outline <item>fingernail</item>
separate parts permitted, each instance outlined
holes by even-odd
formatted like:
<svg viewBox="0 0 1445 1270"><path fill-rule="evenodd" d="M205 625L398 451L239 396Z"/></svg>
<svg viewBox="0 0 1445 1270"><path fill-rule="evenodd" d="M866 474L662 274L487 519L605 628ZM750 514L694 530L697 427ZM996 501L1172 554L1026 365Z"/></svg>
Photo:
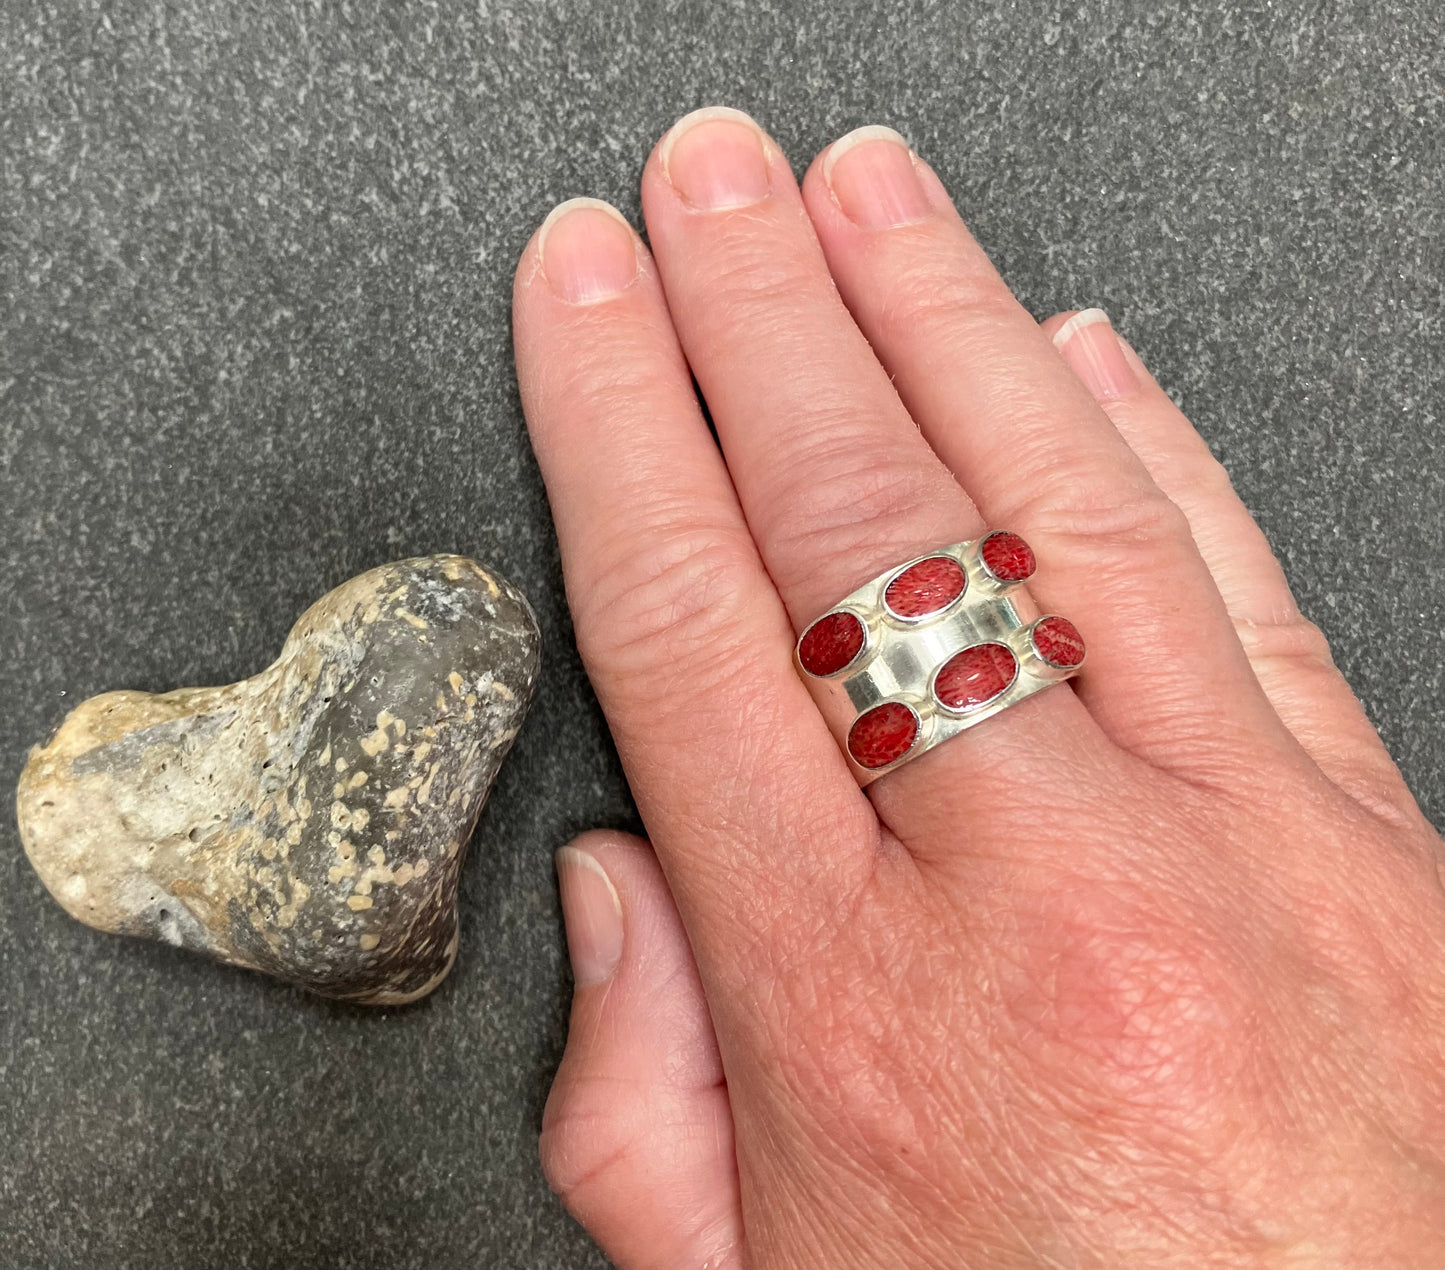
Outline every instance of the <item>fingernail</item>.
<svg viewBox="0 0 1445 1270"><path fill-rule="evenodd" d="M871 125L850 132L830 145L823 159L822 174L845 216L865 229L884 229L915 223L931 216L932 208L914 166L913 157L905 139L892 128Z"/></svg>
<svg viewBox="0 0 1445 1270"><path fill-rule="evenodd" d="M1106 314L1100 308L1082 310L1066 321L1053 336L1053 341L1066 361L1098 400L1114 399L1130 395L1138 389L1139 381L1125 356Z"/></svg>
<svg viewBox="0 0 1445 1270"><path fill-rule="evenodd" d="M725 210L757 204L771 192L765 138L755 122L742 112L723 107L711 107L689 113L672 126L661 144L659 156L664 175L687 202L702 210Z"/></svg>
<svg viewBox="0 0 1445 1270"><path fill-rule="evenodd" d="M558 205L547 217L539 232L538 248L546 281L557 296L573 304L590 304L606 299L623 292L639 275L634 233L620 213L604 201L578 197Z"/></svg>
<svg viewBox="0 0 1445 1270"><path fill-rule="evenodd" d="M622 910L616 890L599 862L591 854L572 847L563 847L555 856L570 960L576 985L585 985L600 982L610 977L620 960L623 942Z"/></svg>

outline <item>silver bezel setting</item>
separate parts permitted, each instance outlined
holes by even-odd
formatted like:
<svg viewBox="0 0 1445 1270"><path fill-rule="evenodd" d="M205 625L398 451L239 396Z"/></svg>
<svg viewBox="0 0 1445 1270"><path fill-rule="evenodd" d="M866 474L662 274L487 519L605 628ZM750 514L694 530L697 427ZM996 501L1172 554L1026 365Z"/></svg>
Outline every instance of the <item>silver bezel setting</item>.
<svg viewBox="0 0 1445 1270"><path fill-rule="evenodd" d="M1062 618L1059 614L1048 613L1042 615L1029 624L1027 631L1027 649L1033 660L1037 662L1041 669L1046 671L1055 677L1077 673L1087 659L1087 647L1084 656L1078 663L1071 666L1062 665L1047 658L1037 647L1034 641L1034 635L1037 628L1042 622L1051 618Z"/></svg>
<svg viewBox="0 0 1445 1270"><path fill-rule="evenodd" d="M1007 694L1014 686L1022 672L1022 661L1015 649L1005 641L995 639L968 646L953 654L935 669L929 681L929 698L936 708L950 715L967 716L988 708L999 698ZM986 644L997 644L1008 649L1013 657L1014 671L1009 683L998 693L984 701L964 706L951 706L940 697L937 687L937 678L956 656L972 647L980 647Z"/></svg>
<svg viewBox="0 0 1445 1270"><path fill-rule="evenodd" d="M882 584L879 594L880 605L885 618L892 622L911 627L925 624L939 619L965 600L972 586L972 579L968 568L952 552L940 551L920 557L901 566L893 571ZM915 616L901 614L888 603L887 594L893 583L914 566L934 559L943 559L951 561L962 569L964 584L960 593L942 607L931 612Z"/></svg>
<svg viewBox="0 0 1445 1270"><path fill-rule="evenodd" d="M863 623L864 643L849 665L828 676L816 676L802 667L798 640L793 653L796 666L824 714L858 782L865 785L1039 691L1072 677L1080 669L1054 666L1033 647L1033 629L1044 615L1033 601L1025 583L996 580L983 564L980 548L984 537L933 550L886 570L828 607L819 617L845 611ZM1008 687L984 704L960 709L947 706L936 695L936 675L952 656L972 646L992 642L1003 644L1014 654L1017 669ZM909 567L933 557L950 557L963 567L967 580L962 594L943 609L916 620L895 614L883 598L888 585ZM851 727L865 711L890 701L908 706L920 721L912 748L888 765L873 769L861 767L847 751Z"/></svg>
<svg viewBox="0 0 1445 1270"><path fill-rule="evenodd" d="M1000 578L988 567L983 558L983 546L991 538L1011 531L1001 530L993 530L969 544L972 549L972 564L988 589L996 593L1026 585L1028 579L1013 580Z"/></svg>
<svg viewBox="0 0 1445 1270"><path fill-rule="evenodd" d="M795 665L807 679L824 682L836 680L859 669L866 662L876 641L872 633L873 622L868 614L844 603L839 603L831 607L808 625L799 636L795 644ZM803 639L812 628L827 618L843 612L858 619L863 631L863 642L851 660L837 670L825 675L817 674L802 664L801 647Z"/></svg>
<svg viewBox="0 0 1445 1270"><path fill-rule="evenodd" d="M847 741L851 736L852 728L868 711L860 711L850 723L843 748L851 767L874 778L905 764L917 753L929 747L932 717L931 712L925 712L915 701L898 698L892 698L869 707L869 710L885 705L901 705L911 712L917 724L913 741L908 750L890 763L874 768L865 767L854 760L848 750Z"/></svg>

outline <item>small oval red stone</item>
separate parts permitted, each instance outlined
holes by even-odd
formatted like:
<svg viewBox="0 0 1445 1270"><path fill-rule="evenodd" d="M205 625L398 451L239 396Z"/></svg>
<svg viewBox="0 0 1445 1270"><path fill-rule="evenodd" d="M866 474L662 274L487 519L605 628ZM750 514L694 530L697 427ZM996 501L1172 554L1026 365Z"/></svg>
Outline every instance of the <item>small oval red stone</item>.
<svg viewBox="0 0 1445 1270"><path fill-rule="evenodd" d="M884 767L900 758L911 749L917 737L920 725L917 715L907 706L897 702L887 702L870 709L857 718L849 731L848 751L859 765L871 769Z"/></svg>
<svg viewBox="0 0 1445 1270"><path fill-rule="evenodd" d="M952 710L969 710L978 708L1000 695L1013 683L1017 673L1017 659L1007 646L996 643L985 643L962 650L944 663L935 676L933 693L942 704Z"/></svg>
<svg viewBox="0 0 1445 1270"><path fill-rule="evenodd" d="M1043 660L1058 668L1074 668L1084 661L1085 649L1083 640L1075 626L1065 618L1058 616L1045 616L1033 627L1032 640L1034 649Z"/></svg>
<svg viewBox="0 0 1445 1270"><path fill-rule="evenodd" d="M963 594L967 584L967 574L958 562L946 556L935 556L920 561L908 567L890 582L885 591L884 600L889 610L899 617L920 618L942 611Z"/></svg>
<svg viewBox="0 0 1445 1270"><path fill-rule="evenodd" d="M1022 537L1009 531L1000 531L990 534L982 543L980 555L984 567L992 577L1003 582L1023 582L1033 575L1036 568L1036 559L1031 549Z"/></svg>
<svg viewBox="0 0 1445 1270"><path fill-rule="evenodd" d="M813 623L801 637L798 648L799 659L804 669L814 676L829 676L841 671L853 661L861 650L865 641L865 632L861 620L854 614L840 611L828 614Z"/></svg>

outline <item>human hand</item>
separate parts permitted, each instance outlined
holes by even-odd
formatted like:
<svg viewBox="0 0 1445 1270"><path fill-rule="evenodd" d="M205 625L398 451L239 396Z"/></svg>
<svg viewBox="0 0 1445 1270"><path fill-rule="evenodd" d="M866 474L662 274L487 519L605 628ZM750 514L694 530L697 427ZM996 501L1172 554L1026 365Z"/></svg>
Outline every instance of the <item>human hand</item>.
<svg viewBox="0 0 1445 1270"><path fill-rule="evenodd" d="M742 115L714 110L682 120L649 158L641 183L652 256L615 213L596 204L563 205L525 249L514 292L517 358L525 409L557 523L577 637L652 841L588 834L558 857L576 985L569 1045L544 1117L542 1162L568 1206L624 1270L658 1267L1445 1266L1445 911L1437 868L1439 845L1313 626L1300 616L1267 543L1197 434L1097 313L1035 325L997 276L928 167L876 129L826 149L798 187L779 148ZM987 527L1021 532L1040 561L1030 592L1079 626L1090 653L1081 678L1035 695L860 789L791 661L795 633L866 578ZM721 454L694 397L690 367L715 423Z"/></svg>

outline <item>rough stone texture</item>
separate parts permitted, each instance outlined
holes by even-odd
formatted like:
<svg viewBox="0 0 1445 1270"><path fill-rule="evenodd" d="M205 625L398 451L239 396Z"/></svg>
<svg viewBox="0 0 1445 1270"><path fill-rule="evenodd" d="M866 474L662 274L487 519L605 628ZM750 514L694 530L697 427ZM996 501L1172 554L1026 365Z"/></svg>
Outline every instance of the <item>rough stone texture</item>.
<svg viewBox="0 0 1445 1270"><path fill-rule="evenodd" d="M936 556L922 560L906 569L889 583L884 592L884 603L892 613L905 618L923 618L939 612L954 602L967 588L967 574L961 565L950 557Z"/></svg>
<svg viewBox="0 0 1445 1270"><path fill-rule="evenodd" d="M1032 550L1021 536L1006 530L990 533L980 545L980 559L985 569L995 580L1005 583L1025 581L1032 576L1036 568L1036 559Z"/></svg>
<svg viewBox="0 0 1445 1270"><path fill-rule="evenodd" d="M818 676L828 676L838 673L850 665L862 650L866 637L863 623L856 615L846 612L833 612L825 615L812 623L799 639L798 648L799 662L808 673Z"/></svg>
<svg viewBox="0 0 1445 1270"><path fill-rule="evenodd" d="M851 726L848 736L848 749L860 766L869 769L881 768L901 758L914 744L919 731L919 718L909 706L896 702L887 702L862 713Z"/></svg>
<svg viewBox="0 0 1445 1270"><path fill-rule="evenodd" d="M1018 661L1011 649L1004 644L991 642L971 646L954 655L940 667L934 678L934 693L940 703L949 709L963 711L976 709L997 697L1012 685L1019 672Z"/></svg>
<svg viewBox="0 0 1445 1270"><path fill-rule="evenodd" d="M0 6L0 604L3 789L71 702L108 687L228 681L263 668L304 604L356 572L399 556L453 550L493 563L533 598L550 656L537 702L489 802L460 892L467 938L450 979L426 1001L382 1018L149 944L122 945L65 918L24 862L7 793L0 811L0 1265L578 1267L604 1264L549 1197L535 1160L540 1107L562 1045L567 987L550 852L586 824L633 824L625 787L570 644L550 522L522 427L508 355L509 267L547 208L572 194L611 198L633 217L646 147L681 111L718 100L756 111L800 167L833 136L863 122L896 125L938 169L984 244L1035 314L1100 303L1138 347L1223 458L1430 814L1445 820L1445 486L1441 450L1445 9L1433 0L1264 5L1234 1L813 0L519 3L515 0L27 0Z"/></svg>
<svg viewBox="0 0 1445 1270"><path fill-rule="evenodd" d="M1042 618L1033 627L1031 637L1033 648L1043 660L1057 668L1071 668L1080 666L1085 659L1086 651L1084 642L1079 632L1072 622L1060 616L1050 615Z"/></svg>
<svg viewBox="0 0 1445 1270"><path fill-rule="evenodd" d="M434 556L381 565L333 590L301 615L274 664L238 684L151 694L123 690L101 694L75 708L48 742L32 751L16 793L20 836L40 878L69 914L99 930L156 939L267 973L322 995L373 1005L407 1004L431 992L453 967L458 947L457 886L471 830L534 694L539 666L539 631L525 596L463 556Z"/></svg>

